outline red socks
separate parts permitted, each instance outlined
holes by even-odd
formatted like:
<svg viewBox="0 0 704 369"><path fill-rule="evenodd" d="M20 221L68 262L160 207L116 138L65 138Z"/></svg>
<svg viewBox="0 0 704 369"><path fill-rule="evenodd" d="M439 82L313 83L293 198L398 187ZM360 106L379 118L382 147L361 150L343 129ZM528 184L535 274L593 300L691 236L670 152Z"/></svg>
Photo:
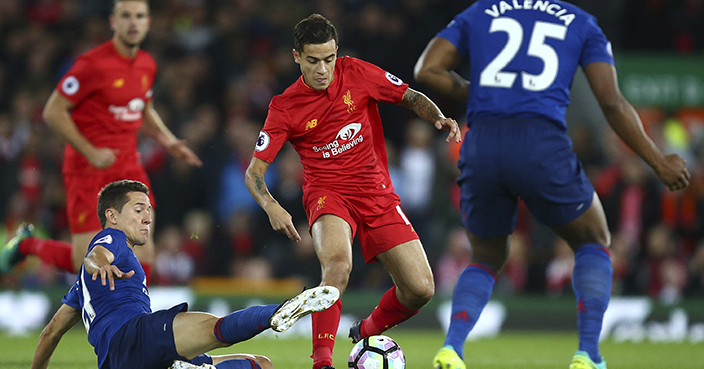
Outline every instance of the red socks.
<svg viewBox="0 0 704 369"><path fill-rule="evenodd" d="M30 237L23 240L19 246L19 250L22 255L35 255L45 262L71 273L76 273L73 266L72 257L73 244L66 242L47 239L42 239L34 237Z"/></svg>
<svg viewBox="0 0 704 369"><path fill-rule="evenodd" d="M378 305L368 317L362 321L360 329L362 337L368 337L374 335L378 335L404 321L415 315L419 310L413 311L402 305L399 301L396 295L396 286L394 286L386 292L381 299Z"/></svg>
<svg viewBox="0 0 704 369"><path fill-rule="evenodd" d="M28 237L21 242L19 246L20 253L25 256L32 255L36 255L44 262L73 274L78 273L73 268L72 253L73 246L71 243L49 239L43 239L35 237ZM147 285L150 285L152 264L141 263L145 272L147 280ZM339 321L339 312L338 319Z"/></svg>
<svg viewBox="0 0 704 369"><path fill-rule="evenodd" d="M337 332L340 320L342 304L341 300L337 300L334 305L328 309L321 312L312 313L313 351L312 357L314 361L313 369L319 369L326 365L332 366L332 354L335 342L335 336Z"/></svg>

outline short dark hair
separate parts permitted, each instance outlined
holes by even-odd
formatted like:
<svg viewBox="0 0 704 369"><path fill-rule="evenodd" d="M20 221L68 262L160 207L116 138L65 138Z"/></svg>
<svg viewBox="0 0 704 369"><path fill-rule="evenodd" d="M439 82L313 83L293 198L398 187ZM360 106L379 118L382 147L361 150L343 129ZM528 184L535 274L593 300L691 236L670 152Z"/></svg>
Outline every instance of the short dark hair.
<svg viewBox="0 0 704 369"><path fill-rule="evenodd" d="M149 9L150 3L149 5L149 0L113 0L113 4L112 13L114 14L116 6L118 3L128 1L140 1L146 3L146 4Z"/></svg>
<svg viewBox="0 0 704 369"><path fill-rule="evenodd" d="M147 195L149 194L149 189L144 183L132 180L118 180L120 181L111 182L100 190L98 197L97 213L102 228L105 228L107 220L106 219L105 213L107 209L113 208L121 212L123 207L129 200L127 194L130 192L141 192Z"/></svg>
<svg viewBox="0 0 704 369"><path fill-rule="evenodd" d="M338 43L338 36L335 26L326 18L319 14L313 14L308 17L300 21L294 28L294 49L301 53L305 44L323 44L334 39L337 46Z"/></svg>

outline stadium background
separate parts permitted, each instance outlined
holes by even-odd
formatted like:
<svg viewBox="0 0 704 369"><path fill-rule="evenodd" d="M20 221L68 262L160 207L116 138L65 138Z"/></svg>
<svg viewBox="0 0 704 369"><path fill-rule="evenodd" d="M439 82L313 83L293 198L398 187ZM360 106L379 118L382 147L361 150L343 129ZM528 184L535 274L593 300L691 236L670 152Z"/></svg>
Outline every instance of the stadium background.
<svg viewBox="0 0 704 369"><path fill-rule="evenodd" d="M163 149L148 139L141 140L140 149L157 200L155 290L164 287L167 295L192 297L204 308L216 307L222 296L230 307L246 303L250 298L275 299L319 282L319 268L309 238L295 245L271 230L267 217L246 191L242 177L272 96L281 92L301 74L291 57L293 25L312 12L321 12L336 25L340 34L340 55L353 55L377 64L433 98L447 115L463 120L465 104L444 99L412 81L412 67L428 41L471 1L433 0L282 0L165 0L151 1L152 27L143 48L155 57L159 68L154 91L156 108L175 134L187 141L204 162L203 168L193 169L171 159ZM651 331L676 325L679 311L686 314L684 333L699 343L704 339L704 119L704 8L703 0L572 0L595 16L613 45L623 93L634 103L650 135L665 152L676 152L687 159L693 178L688 190L670 194L657 180L652 172L611 133L580 71L573 87L573 103L568 112L568 125L576 151L604 203L613 238L614 294L623 301L649 305L642 321L649 320ZM21 221L30 221L46 237L69 240L60 167L63 145L41 119L41 111L51 91L77 55L111 37L108 21L112 1L48 0L4 0L0 2L0 241L4 244ZM403 108L382 104L393 181L408 214L424 243L436 276L438 295L420 317L409 322L410 326L439 327L435 311L449 298L456 277L469 260L469 248L458 220L455 160L459 146L445 144L444 136ZM493 296L508 312L504 325L510 329L544 329L538 322L551 315L554 322L548 328L575 329L570 283L572 252L547 229L536 224L522 206L517 230L511 239L511 257ZM7 306L47 304L51 313L74 278L30 258L12 273L0 277L0 331L12 331L15 310ZM307 225L300 200L301 168L296 155L289 146L272 165L268 182L275 197L291 212L305 238ZM344 309L366 314L391 282L379 265L364 265L358 252ZM40 302L22 297L25 290L50 297ZM35 319L40 327L50 316L45 314Z"/></svg>

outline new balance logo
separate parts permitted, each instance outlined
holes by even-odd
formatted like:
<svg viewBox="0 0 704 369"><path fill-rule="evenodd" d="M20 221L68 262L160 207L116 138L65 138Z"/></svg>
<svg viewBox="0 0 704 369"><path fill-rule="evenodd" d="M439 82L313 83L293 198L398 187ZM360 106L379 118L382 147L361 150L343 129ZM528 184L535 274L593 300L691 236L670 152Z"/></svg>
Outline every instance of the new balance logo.
<svg viewBox="0 0 704 369"><path fill-rule="evenodd" d="M306 124L305 130L307 131L308 130L316 127L318 123L318 121L317 119L313 119L309 121Z"/></svg>

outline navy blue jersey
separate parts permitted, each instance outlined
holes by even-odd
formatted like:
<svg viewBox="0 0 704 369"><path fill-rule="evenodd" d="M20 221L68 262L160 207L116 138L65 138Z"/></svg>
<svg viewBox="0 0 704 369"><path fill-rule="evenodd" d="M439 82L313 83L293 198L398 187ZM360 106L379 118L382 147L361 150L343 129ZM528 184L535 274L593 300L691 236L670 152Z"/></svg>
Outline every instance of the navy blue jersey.
<svg viewBox="0 0 704 369"><path fill-rule="evenodd" d="M454 44L463 59L469 59L471 64L469 96L467 110L467 124L479 119L531 118L547 118L565 125L564 118L570 95L570 89L577 66L583 67L592 62L605 62L613 64L611 46L593 16L574 5L562 1L520 0L499 1L495 0L480 0L455 17L453 21L437 35Z"/></svg>
<svg viewBox="0 0 704 369"><path fill-rule="evenodd" d="M131 249L127 244L125 233L119 230L108 228L98 233L91 242L88 253L97 245L102 246L112 252L115 258L112 264L116 266L123 272L135 271L135 275L128 279L115 280L115 290L111 291L109 285L103 286L100 279L92 280L92 275L87 273L83 265L75 283L62 300L63 303L82 311L82 319L88 335L89 343L93 346L98 357L98 364L101 368L106 357L110 341L114 334L119 329L129 320L137 315L151 312L150 301L146 284L146 275L138 260Z"/></svg>

